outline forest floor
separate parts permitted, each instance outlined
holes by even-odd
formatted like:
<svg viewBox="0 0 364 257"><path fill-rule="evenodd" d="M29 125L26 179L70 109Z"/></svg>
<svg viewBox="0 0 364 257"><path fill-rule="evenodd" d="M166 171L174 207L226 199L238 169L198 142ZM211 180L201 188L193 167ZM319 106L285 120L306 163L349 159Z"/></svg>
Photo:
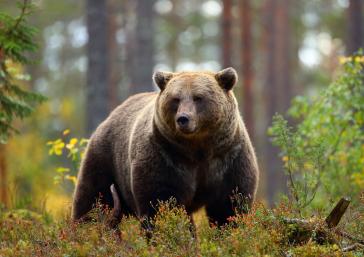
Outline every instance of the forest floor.
<svg viewBox="0 0 364 257"><path fill-rule="evenodd" d="M194 217L197 231L195 236L188 216L184 210L169 203L164 203L159 206L158 214L153 222L154 227L152 239L147 240L138 220L132 217L124 217L119 226L119 231L112 230L107 225L111 213L99 208L95 209L92 214L94 221L87 223L73 223L68 216L55 221L49 214L39 214L25 209L13 210L0 209L0 256L127 256L295 256L364 256L364 249L361 244L355 241L359 238L364 238L364 214L349 209L336 229L328 229L324 222L325 217L316 216L306 221L310 224L309 228L289 221L301 220L298 214L293 214L292 208L283 203L275 209L269 209L260 204L256 204L248 214L231 217L229 225L221 228L209 225L203 211L198 212ZM355 239L349 239L341 234L337 233L338 229L354 235Z"/></svg>

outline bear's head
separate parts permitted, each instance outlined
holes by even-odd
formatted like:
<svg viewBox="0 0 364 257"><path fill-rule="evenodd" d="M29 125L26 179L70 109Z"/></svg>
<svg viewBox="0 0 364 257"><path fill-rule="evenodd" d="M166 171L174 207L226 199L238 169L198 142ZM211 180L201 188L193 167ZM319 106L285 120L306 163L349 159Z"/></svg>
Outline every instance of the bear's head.
<svg viewBox="0 0 364 257"><path fill-rule="evenodd" d="M177 73L163 72L155 72L153 76L154 83L160 88L160 91L156 105L156 115L159 127L162 127L163 131L171 135L186 138L192 138L196 137L203 138L208 135L212 135L214 131L220 131L222 127L228 129L232 124L237 112L237 104L234 96L232 90L238 79L236 71L232 68L228 68L216 73L208 72L181 72Z"/></svg>

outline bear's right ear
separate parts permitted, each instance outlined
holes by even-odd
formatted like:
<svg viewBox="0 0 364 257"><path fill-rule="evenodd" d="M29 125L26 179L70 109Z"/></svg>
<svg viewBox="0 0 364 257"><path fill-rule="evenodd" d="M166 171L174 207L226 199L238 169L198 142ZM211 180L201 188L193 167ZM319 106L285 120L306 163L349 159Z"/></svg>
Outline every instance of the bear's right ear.
<svg viewBox="0 0 364 257"><path fill-rule="evenodd" d="M173 75L173 73L169 72L164 72L158 71L153 74L153 80L154 82L160 89L162 91L164 90L168 82L172 79Z"/></svg>
<svg viewBox="0 0 364 257"><path fill-rule="evenodd" d="M237 82L238 80L238 76L236 70L231 67L229 67L216 73L215 77L221 87L227 91L231 90Z"/></svg>

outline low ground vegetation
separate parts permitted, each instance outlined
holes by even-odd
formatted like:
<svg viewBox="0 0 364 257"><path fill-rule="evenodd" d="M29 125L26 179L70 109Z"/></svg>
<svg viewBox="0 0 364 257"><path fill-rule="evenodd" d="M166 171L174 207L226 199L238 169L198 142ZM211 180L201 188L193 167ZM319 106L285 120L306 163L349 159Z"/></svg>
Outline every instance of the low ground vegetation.
<svg viewBox="0 0 364 257"><path fill-rule="evenodd" d="M337 228L327 230L323 221L325 217L318 216L308 219L316 229L308 230L293 223L287 223L287 220L301 219L292 209L288 203L282 203L274 209L268 209L259 203L255 204L249 214L232 216L229 224L221 228L215 226L208 223L202 210L194 218L196 222L196 234L191 224L190 220L184 209L175 205L173 201L159 204L159 211L153 222L154 228L152 239L148 240L137 219L133 217L124 217L116 230L110 229L107 224L109 212L99 205L92 213L93 221L85 224L74 223L67 216L55 222L48 214L40 214L26 210L8 210L2 209L0 215L0 256L364 256L362 245L335 232ZM363 210L350 208L339 225L339 229L359 238L364 238L364 219ZM324 237L318 232L326 230L329 235ZM360 201L364 204L363 196Z"/></svg>

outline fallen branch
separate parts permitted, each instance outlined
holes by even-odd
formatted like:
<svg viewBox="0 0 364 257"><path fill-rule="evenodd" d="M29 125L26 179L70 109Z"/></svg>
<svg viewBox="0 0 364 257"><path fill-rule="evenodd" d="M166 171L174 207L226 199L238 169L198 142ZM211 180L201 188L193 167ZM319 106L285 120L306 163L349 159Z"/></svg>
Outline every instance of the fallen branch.
<svg viewBox="0 0 364 257"><path fill-rule="evenodd" d="M357 244L350 245L346 247L342 248L342 252L347 252L352 251L363 248L364 246L362 244L356 243Z"/></svg>
<svg viewBox="0 0 364 257"><path fill-rule="evenodd" d="M340 230L337 230L334 232L340 236L344 237L361 245L364 246L364 239L360 239L355 237L344 231Z"/></svg>
<svg viewBox="0 0 364 257"><path fill-rule="evenodd" d="M340 221L342 217L346 211L350 203L350 199L346 198L341 198L340 200L334 208L329 215L325 220L325 221L329 228L333 228L337 226Z"/></svg>
<svg viewBox="0 0 364 257"><path fill-rule="evenodd" d="M364 248L364 240L356 237L346 232L336 228L350 204L350 200L347 198L341 198L340 200L333 209L324 221L320 220L311 221L309 220L293 218L283 218L283 223L295 226L289 228L290 230L289 236L288 240L292 243L300 244L307 243L310 239L320 244L325 243L337 243L337 236L343 237L355 243L353 245L343 248L342 251L349 251L354 250L361 247Z"/></svg>

